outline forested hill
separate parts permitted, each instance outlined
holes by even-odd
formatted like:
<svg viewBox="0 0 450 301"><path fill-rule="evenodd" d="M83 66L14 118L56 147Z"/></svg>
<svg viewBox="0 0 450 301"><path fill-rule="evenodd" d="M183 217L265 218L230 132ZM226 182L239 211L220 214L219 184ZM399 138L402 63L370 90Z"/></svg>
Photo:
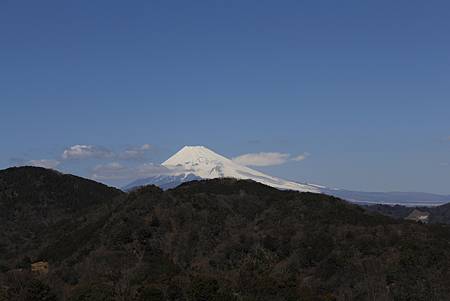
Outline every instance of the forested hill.
<svg viewBox="0 0 450 301"><path fill-rule="evenodd" d="M74 217L56 220L58 227L44 227L42 233L50 239L34 241L33 251L24 246L23 240L3 242L0 251L9 256L2 268L0 296L7 300L250 300L450 300L450 231L447 225L425 225L394 219L366 211L360 207L326 195L277 190L251 181L227 179L188 182L175 189L163 191L153 185L125 194L100 184L86 183L84 194L67 193L71 201L49 202L40 209L42 214L65 209L58 206L62 203L81 205ZM6 201L12 203L21 186L11 195L10 182L2 180L0 200L3 207ZM14 209L16 220L21 223L22 213L28 206ZM54 195L56 186L29 186L49 189L42 195ZM11 242L19 250L12 265ZM29 229L14 228L20 236L30 235ZM30 271L39 261L43 269ZM103 195L94 201L87 201L88 197ZM88 186L97 192L88 194ZM41 203L45 197L32 202ZM28 204L30 200L20 200Z"/></svg>
<svg viewBox="0 0 450 301"><path fill-rule="evenodd" d="M4 271L23 264L16 261L24 259L26 265L30 258L37 259L38 251L45 246L58 240L63 236L70 236L70 232L85 224L90 220L94 220L97 211L101 214L107 212L112 200L121 195L125 195L121 191L93 181L71 175L66 175L53 170L35 167L17 167L0 170L0 269Z"/></svg>

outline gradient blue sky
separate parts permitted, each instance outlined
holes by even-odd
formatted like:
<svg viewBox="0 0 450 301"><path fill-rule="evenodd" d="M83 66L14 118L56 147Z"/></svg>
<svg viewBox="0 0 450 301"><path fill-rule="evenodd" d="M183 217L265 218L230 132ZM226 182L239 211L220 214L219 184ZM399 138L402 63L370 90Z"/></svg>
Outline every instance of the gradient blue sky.
<svg viewBox="0 0 450 301"><path fill-rule="evenodd" d="M117 162L129 169L150 162L158 164L184 145L204 145L228 157L261 152L289 153L294 156L308 152L306 160L256 168L285 178L356 190L387 191L398 190L450 193L450 1L333 1L120 1L2 0L0 4L0 167L25 164L31 160L50 159L59 161L58 170L90 177L95 166ZM62 158L62 151L75 144L89 145L116 155L70 160ZM134 161L117 155L147 143L153 146ZM128 180L104 180L117 186Z"/></svg>

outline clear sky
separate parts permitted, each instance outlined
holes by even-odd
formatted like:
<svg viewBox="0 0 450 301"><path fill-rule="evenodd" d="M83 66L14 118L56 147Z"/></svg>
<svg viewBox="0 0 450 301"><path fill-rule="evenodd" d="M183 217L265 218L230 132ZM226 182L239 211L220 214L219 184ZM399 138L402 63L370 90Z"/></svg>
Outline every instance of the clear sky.
<svg viewBox="0 0 450 301"><path fill-rule="evenodd" d="M136 169L151 163L156 166L184 145L204 145L228 157L265 152L277 153L256 155L268 160L253 168L285 178L356 190L385 191L399 190L450 193L450 2L402 0L259 1L190 1L2 0L0 7L0 167L25 164L52 165L63 171L89 177L102 166ZM120 185L129 179L103 179L107 183ZM301 154L303 160L292 160Z"/></svg>

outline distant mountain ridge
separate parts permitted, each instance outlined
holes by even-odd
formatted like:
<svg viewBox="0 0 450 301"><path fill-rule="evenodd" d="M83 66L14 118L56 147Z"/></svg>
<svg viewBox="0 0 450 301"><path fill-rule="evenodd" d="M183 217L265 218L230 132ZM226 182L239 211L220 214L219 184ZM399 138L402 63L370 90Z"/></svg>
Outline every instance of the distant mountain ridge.
<svg viewBox="0 0 450 301"><path fill-rule="evenodd" d="M373 192L353 191L341 189L322 189L322 192L331 195L341 198L354 203L363 204L383 204L390 205L401 204L409 206L439 206L450 202L450 195L443 195L420 192Z"/></svg>

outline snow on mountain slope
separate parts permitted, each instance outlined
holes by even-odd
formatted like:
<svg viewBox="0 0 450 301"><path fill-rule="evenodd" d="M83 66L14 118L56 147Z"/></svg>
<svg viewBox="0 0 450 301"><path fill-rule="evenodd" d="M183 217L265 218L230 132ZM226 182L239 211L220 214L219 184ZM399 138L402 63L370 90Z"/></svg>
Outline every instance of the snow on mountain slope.
<svg viewBox="0 0 450 301"><path fill-rule="evenodd" d="M154 176L136 180L123 187L122 190L126 191L130 191L138 187L149 185L154 185L159 187L164 190L174 188L185 182L193 181L196 180L200 180L201 178L190 173L184 173L186 174L172 175L156 175Z"/></svg>
<svg viewBox="0 0 450 301"><path fill-rule="evenodd" d="M388 204L392 205L399 204L407 206L433 206L450 202L450 196L435 195L423 193L401 192L394 193L390 192L371 192L353 191L338 189L312 184L303 184L285 180L271 176L241 165L202 146L185 146L178 152L161 164L168 169L168 173L158 174L142 179L138 179L124 187L123 190L128 191L140 186L152 184L160 187L166 189L174 188L184 182L201 179L207 179L225 177L230 177L240 179L250 179L283 190L291 190L320 193L332 195L354 203L365 204Z"/></svg>
<svg viewBox="0 0 450 301"><path fill-rule="evenodd" d="M158 174L142 179L138 179L124 187L123 190L128 191L140 186L152 184L160 187L166 189L174 188L184 182L201 179L207 179L225 177L230 177L240 179L249 179L280 189L329 194L346 200L350 202L361 204L387 204L391 205L400 204L406 206L435 206L450 202L450 196L438 195L424 193L404 192L374 192L352 191L327 187L313 184L303 184L285 180L271 176L241 165L202 146L185 146L178 152L161 164L169 170L169 173Z"/></svg>
<svg viewBox="0 0 450 301"><path fill-rule="evenodd" d="M161 164L170 169L178 170L182 169L184 173L190 173L201 178L206 179L225 177L230 177L240 179L250 179L260 183L280 189L303 191L304 192L313 192L320 193L320 188L310 185L302 184L277 178L238 164L229 159L214 152L203 146L184 146L181 150ZM180 175L182 172L178 172Z"/></svg>

